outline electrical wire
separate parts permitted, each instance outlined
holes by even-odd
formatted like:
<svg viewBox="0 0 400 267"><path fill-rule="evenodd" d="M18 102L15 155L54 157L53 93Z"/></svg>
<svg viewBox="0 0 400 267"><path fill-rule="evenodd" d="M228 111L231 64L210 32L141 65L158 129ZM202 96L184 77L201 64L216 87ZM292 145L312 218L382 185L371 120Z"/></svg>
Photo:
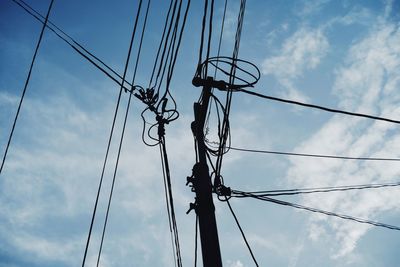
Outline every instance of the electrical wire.
<svg viewBox="0 0 400 267"><path fill-rule="evenodd" d="M260 71L255 64L248 61L232 57L222 56L208 57L199 67L201 75L196 76L201 78L202 80L206 80L207 76L206 69L208 65L210 65L223 74L228 78L229 82L221 81L215 81L215 86L220 90L225 91L229 90L232 91L236 91L241 88L249 87L253 87L259 80L261 75ZM229 67L229 71L220 66L221 62ZM235 79L240 81L243 83L234 83ZM235 73L231 73L233 68ZM238 71L240 72L238 75ZM234 77L234 79L231 78Z"/></svg>
<svg viewBox="0 0 400 267"><path fill-rule="evenodd" d="M164 133L165 132L164 125L178 118L179 114L176 109L176 103L171 94L169 89L179 49L181 42L189 8L190 6L190 0L188 0L183 20L179 34L178 33L180 15L182 4L182 0L180 3L174 25L173 33L166 58L169 59L168 71L167 74L165 91L155 110L158 126L158 142L160 146L160 151L163 165L164 185L167 188L166 201L169 206L170 221L172 225L175 248L177 266L181 267L182 263L179 240L179 233L175 214L171 180L168 159ZM166 109L167 101L167 94L172 99L174 107L173 109ZM167 115L167 118L164 118L166 112L167 114L172 111L172 115ZM162 78L167 65L165 64L163 68L163 71ZM174 114L178 114L175 117ZM172 26L172 19L171 24Z"/></svg>
<svg viewBox="0 0 400 267"><path fill-rule="evenodd" d="M218 44L217 55L217 60L215 66L214 75L213 79L216 80L218 69L219 60L218 59L220 56L222 42L223 32L224 32L226 13L228 0L225 0L223 15L221 23L221 27ZM206 117L206 121L205 125L206 129L210 129L208 128L209 124L209 118L211 113L212 107L212 103L210 103L207 116ZM213 98L212 97L212 102L216 103L215 104L217 115L219 118L219 113L217 101ZM212 96L214 92L214 88L212 88L211 90L211 94Z"/></svg>
<svg viewBox="0 0 400 267"><path fill-rule="evenodd" d="M163 176L164 192L165 196L168 219L169 226L171 238L172 251L174 260L174 265L177 266L177 256L175 243L174 232L172 224L172 218L170 208L169 194L167 178L166 171L163 154L163 149L160 142L159 147L160 155L161 159L162 171Z"/></svg>
<svg viewBox="0 0 400 267"><path fill-rule="evenodd" d="M223 33L224 33L225 21L227 8L228 0L225 0L224 7L223 15L221 25L220 35L219 38L217 54L217 58L219 58L221 49ZM217 61L215 70L214 75L214 80L215 80L217 73L217 69L219 61Z"/></svg>
<svg viewBox="0 0 400 267"><path fill-rule="evenodd" d="M253 260L256 266L258 267L259 265L251 248L243 230L235 213L228 199L226 197L226 202L232 215L233 215L235 221L241 233L242 237L249 252L250 253Z"/></svg>
<svg viewBox="0 0 400 267"><path fill-rule="evenodd" d="M76 52L91 63L94 66L102 72L108 77L120 86L123 86L126 91L133 91L132 84L125 80L125 81L122 80L122 76L119 74L107 64L102 60L96 56L87 49L64 31L55 24L49 20L46 26L49 30L53 32L58 37L70 46ZM37 11L28 4L22 0L10 0L12 1L44 25L44 17ZM127 83L128 87L125 86Z"/></svg>
<svg viewBox="0 0 400 267"><path fill-rule="evenodd" d="M157 52L157 53L153 67L151 77L149 83L148 88L152 88L152 83L156 69L163 42L164 42L165 35L168 23L168 21L174 1L172 0L170 2L170 4L165 21L162 35ZM175 2L176 4L176 1Z"/></svg>
<svg viewBox="0 0 400 267"><path fill-rule="evenodd" d="M180 267L182 266L182 261L181 256L179 239L179 235L174 206L172 187L171 180L169 165L166 146L165 139L163 136L160 139L160 152L163 168L164 180L167 190L167 194L168 198L166 200L169 206L170 216L172 226L175 248L177 266Z"/></svg>
<svg viewBox="0 0 400 267"><path fill-rule="evenodd" d="M166 70L167 66L167 62L170 57L171 50L173 46L175 33L177 27L173 27L175 21L177 21L179 16L182 2L182 0L178 8L178 1L171 2L165 21L163 33L157 53L156 58L150 80L149 84L149 88L146 92L154 91L154 88L157 88L157 91L153 97L152 101L149 101L146 108L142 111L141 116L143 121L142 140L147 146L155 146L159 144L159 140L158 136L152 136L151 131L158 126L158 122L152 123L147 123L145 116L146 111L152 111L152 113L158 113L157 109L162 102L166 101L167 89L159 101L160 90ZM154 85L152 85L152 81L155 73L156 67L158 69ZM156 143L150 143L145 140L146 132L148 137ZM147 131L146 130L146 123L151 125ZM163 47L161 54L161 58L159 61L158 59L160 55L161 47ZM172 13L170 17L170 15L172 8Z"/></svg>
<svg viewBox="0 0 400 267"><path fill-rule="evenodd" d="M199 54L198 61L198 65L197 67L195 76L199 75L200 73L200 68L202 61L202 55L204 43L204 39L206 26L207 13L208 7L208 0L204 0L204 9L203 13L202 26L200 42ZM209 41L210 43L210 40Z"/></svg>
<svg viewBox="0 0 400 267"><path fill-rule="evenodd" d="M224 111L222 125L222 131L219 135L219 145L218 154L216 162L216 172L214 184L214 187L218 188L222 182L219 179L221 171L222 165L222 160L226 150L226 144L227 140L230 136L229 117L232 100L233 94L233 90L227 90L226 95L226 101ZM229 84L232 85L235 83L236 64L238 56L240 43L245 10L246 6L246 0L241 0L239 12L236 32L235 39L235 44L232 57L232 61L230 73L229 78Z"/></svg>
<svg viewBox="0 0 400 267"><path fill-rule="evenodd" d="M263 150L249 149L230 146L228 148L232 150L244 152L256 153L267 154L281 155L292 156L306 157L317 158L326 158L335 159L350 160L371 161L400 161L400 158L395 158L373 157L353 157L345 156L329 155L317 154L301 153L285 152L279 151ZM208 145L212 144L217 144L219 143L207 141Z"/></svg>
<svg viewBox="0 0 400 267"><path fill-rule="evenodd" d="M183 35L187 19L188 15L189 7L190 9L191 0L188 0L187 5L185 11L183 20L179 35L178 40L178 42L171 60L172 63L170 64L169 69L167 80L167 87L166 87L169 94L169 89L175 67L176 62ZM176 28L178 28L178 20L176 23Z"/></svg>
<svg viewBox="0 0 400 267"><path fill-rule="evenodd" d="M142 138L144 143L149 146L154 146L159 145L164 183L165 196L173 250L175 263L177 267L182 267L182 259L180 250L179 235L175 212L172 189L171 177L169 167L165 136L165 125L175 120L179 117L179 113L177 109L177 104L170 91L170 86L174 71L186 23L191 1L188 0L185 9L182 1L171 1L165 21L163 32L150 78L149 87L145 91L142 87L135 95L145 103L146 107L141 113L143 123ZM156 123L149 123L145 114L150 111L156 118ZM146 133L149 138L156 143L151 143L147 142L145 137ZM165 83L165 91L161 94L161 86ZM172 100L172 108L168 108L168 100ZM147 124L151 126L146 130ZM154 133L157 128L157 135ZM182 20L182 12L184 12Z"/></svg>
<svg viewBox="0 0 400 267"><path fill-rule="evenodd" d="M220 112L224 114L225 113L225 109L223 105L219 99L213 94L211 94L211 99L215 102L216 106L216 110L218 122L218 136L220 137L222 136L221 119ZM208 152L212 155L216 157L218 157L219 153L220 153L219 148L219 142L211 142L206 139L208 138L205 138L205 142L207 149ZM228 131L228 136L227 145L225 145L225 149L223 152L224 154L228 152L231 145L231 138L230 131ZM227 118L227 126L229 129L229 118ZM215 144L218 146L214 147L210 145ZM206 131L205 137L206 137L208 133Z"/></svg>
<svg viewBox="0 0 400 267"><path fill-rule="evenodd" d="M379 222L369 220L355 217L351 216L323 210L315 208L305 206L294 203L289 202L276 199L268 197L261 197L253 195L249 196L247 197L249 197L260 200L265 201L284 206L292 207L294 208L303 210L335 217L360 223L388 229L400 231L400 227Z"/></svg>
<svg viewBox="0 0 400 267"><path fill-rule="evenodd" d="M199 221L198 216L196 213L195 226L195 237L194 254L194 267L197 267L197 262L198 246L198 225Z"/></svg>
<svg viewBox="0 0 400 267"><path fill-rule="evenodd" d="M104 221L101 240L97 260L97 267L99 266L100 260L104 239L107 224L109 216L109 212L115 184L116 178L122 147L127 122L132 96L130 93L125 113L123 125L118 150L113 176L112 183L108 200L106 215ZM151 2L151 0L148 0L147 5L146 12L143 25L140 42L138 50L132 81L134 85L140 57L143 40L146 28L147 20L148 15ZM142 4L142 0L139 3L138 12L136 17L134 29L133 31L136 32L136 28L137 26ZM129 52L128 59L130 56L130 50ZM133 44L134 39L133 37L132 42Z"/></svg>
<svg viewBox="0 0 400 267"><path fill-rule="evenodd" d="M8 152L14 132L16 124L25 96L29 83L34 64L38 53L39 48L43 38L44 33L53 4L54 0L51 0L47 12L39 37L38 41L35 48L34 54L32 58L27 77L26 78L23 90L20 99L17 110L10 133L5 150L3 155L2 162L0 168L0 174L1 174L5 163Z"/></svg>
<svg viewBox="0 0 400 267"><path fill-rule="evenodd" d="M396 182L392 183L369 184L359 185L351 185L345 186L325 187L314 188L292 189L277 190L259 191L254 191L246 192L234 190L231 191L233 196L239 197L244 197L256 195L261 197L268 196L268 197L273 196L296 195L302 194L321 193L335 192L355 190L374 189L390 187L396 187L400 186L400 182Z"/></svg>
<svg viewBox="0 0 400 267"><path fill-rule="evenodd" d="M304 107L317 109L333 113L336 113L365 118L382 121L398 124L400 124L400 121L383 117L376 116L360 113L351 112L342 110L329 108L317 105L305 103L297 101L290 100L282 98L274 97L254 92L244 89L238 89L238 91L255 96L266 99L274 101L282 102L288 104L298 105Z"/></svg>
<svg viewBox="0 0 400 267"><path fill-rule="evenodd" d="M177 8L178 1L175 1L174 5L173 6L172 14L170 19L167 33L166 37L164 40L163 49L160 60L157 74L154 87L158 88L157 89L157 94L160 95L159 93L161 86L162 81L166 70L167 63L166 63L169 57L169 54L171 51L173 40L174 33L173 32L171 36L171 31L173 27L174 23L177 19L177 9L180 9L181 5L180 4ZM162 44L163 40L161 40ZM167 18L168 20L168 15Z"/></svg>
<svg viewBox="0 0 400 267"><path fill-rule="evenodd" d="M142 139L145 144L149 146L155 146L159 144L159 137L154 133L159 124L158 122L151 123L147 123L148 121L145 114L150 111L157 116L161 116L166 120L165 125L179 118L179 113L177 109L177 104L170 90L171 83L181 44L191 2L192 1L188 0L185 8L181 0L178 6L176 1L171 4L167 18L169 17L169 21L164 25L164 32L165 38L161 38L160 47L162 42L162 51L158 50L156 58L155 65L159 64L157 68L158 70L154 85L150 80L151 88L145 90L148 92L156 92L155 94L151 93L153 96L153 100L148 102L152 102L142 111L141 115L143 122ZM165 84L165 91L160 94L160 89L163 84ZM153 67L153 71L151 75L151 80L155 76L154 71L157 67ZM146 132L148 138L155 142L148 142L146 139ZM169 107L168 103L172 103L172 107ZM161 60L157 59L161 54ZM148 130L146 124L150 124ZM181 13L184 12L183 19ZM170 12L172 16L168 16ZM140 93L144 94L144 91Z"/></svg>
<svg viewBox="0 0 400 267"><path fill-rule="evenodd" d="M208 40L206 54L206 59L207 61L210 56L211 48L212 32L213 26L214 8L215 1L213 0L211 0L210 8L209 25L208 36ZM205 69L206 77L208 72L207 68L207 64L206 66L206 71Z"/></svg>
<svg viewBox="0 0 400 267"><path fill-rule="evenodd" d="M87 253L90 242L92 231L97 210L98 202L102 186L105 170L106 165L108 160L108 156L110 148L112 138L115 126L116 119L121 99L122 92L124 87L121 85L114 114L112 125L108 142L105 156L103 164L102 171L99 184L97 193L93 212L85 249L84 255L82 263L82 267L84 267L86 261ZM125 79L127 72L134 40L135 39L137 23L139 17L142 1L140 0L136 17L135 24L133 29L127 56L123 75L122 80L126 80ZM100 247L97 262L98 267L101 251L102 245L103 241L102 241ZM103 228L102 240L104 239L104 230L107 223L105 221ZM110 202L108 205L107 212L108 213ZM112 185L114 187L114 181Z"/></svg>

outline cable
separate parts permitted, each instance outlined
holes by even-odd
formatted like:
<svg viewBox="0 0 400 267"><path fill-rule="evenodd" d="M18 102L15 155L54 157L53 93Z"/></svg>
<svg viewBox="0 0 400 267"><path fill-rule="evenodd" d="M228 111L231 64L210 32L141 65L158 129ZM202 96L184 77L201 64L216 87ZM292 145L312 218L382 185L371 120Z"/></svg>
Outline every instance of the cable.
<svg viewBox="0 0 400 267"><path fill-rule="evenodd" d="M238 91L252 95L262 98L274 101L282 102L284 103L302 106L310 108L318 109L329 112L343 114L353 116L366 118L376 120L384 121L393 123L400 124L400 121L392 119L376 116L360 113L351 112L347 111L329 108L317 105L300 102L271 96L265 95L255 92L250 91L245 89L239 89Z"/></svg>
<svg viewBox="0 0 400 267"><path fill-rule="evenodd" d="M197 267L197 261L198 245L198 219L199 221L198 216L196 213L195 226L195 238L194 255L194 267Z"/></svg>
<svg viewBox="0 0 400 267"><path fill-rule="evenodd" d="M26 78L23 90L17 110L13 123L12 127L7 143L0 168L0 173L1 175L3 169L10 145L14 132L16 124L22 105L27 89L30 79L32 71L38 52L43 36L50 13L51 10L53 5L54 0L51 0L48 9L44 23L40 33L38 41L36 45L35 51L29 68L28 74Z"/></svg>
<svg viewBox="0 0 400 267"><path fill-rule="evenodd" d="M257 261L251 248L249 244L242 228L235 213L234 212L228 199L226 199L226 203L227 203L230 210L240 231L247 248L248 248L249 251L254 262L257 267L259 266Z"/></svg>
<svg viewBox="0 0 400 267"><path fill-rule="evenodd" d="M197 73L198 72L200 71L199 67L200 67L202 60L202 55L204 43L204 39L206 24L207 13L208 7L208 0L205 0L204 3L204 7L202 23L202 28L201 33L200 44L199 53L197 70L196 70L196 75L199 75L199 73ZM210 43L210 40L209 41Z"/></svg>
<svg viewBox="0 0 400 267"><path fill-rule="evenodd" d="M170 231L171 239L172 250L174 259L174 265L177 266L177 262L175 242L173 226L172 225L172 218L170 209L169 194L168 196L169 191L168 190L166 170L163 155L163 150L161 146L159 144L159 148L161 160L163 179L164 188L164 192L166 203L169 227Z"/></svg>
<svg viewBox="0 0 400 267"><path fill-rule="evenodd" d="M269 154L281 155L294 156L306 157L321 158L339 159L348 160L355 160L376 161L400 161L400 158L390 158L368 157L355 157L343 156L327 155L317 154L299 153L285 152L277 151L263 150L249 149L230 146L229 145L229 149L238 151L254 153ZM215 142L206 142L209 144L213 144Z"/></svg>
<svg viewBox="0 0 400 267"><path fill-rule="evenodd" d="M177 105L169 89L175 66L186 22L191 1L188 0L182 22L179 28L183 1L179 1L171 2L167 15L162 36L150 80L148 89L139 90L139 94L134 94L148 106L141 113L144 125L142 133L142 138L144 143L149 146L159 145L164 183L165 196L174 255L175 266L182 267L182 259L180 250L179 235L174 206L171 178L169 167L165 138L165 125L175 120L179 117L179 113L177 109ZM157 122L152 124L147 122L145 115L146 111L151 111L156 118ZM150 144L145 140L146 124L151 124L147 131L147 136L156 143ZM165 81L165 91L159 99L160 89ZM167 108L167 103L170 98L173 103L173 108ZM152 83L156 69L158 69L154 85ZM151 132L157 128L157 137ZM160 60L157 59L161 56Z"/></svg>
<svg viewBox="0 0 400 267"><path fill-rule="evenodd" d="M188 0L185 12L184 17L181 28L179 36L178 41L177 47L176 47L174 55L172 59L172 64L170 65L167 82L167 90L169 93L169 86L171 81L177 58L179 50L181 43L182 38L185 27L189 9L191 2L191 0Z"/></svg>
<svg viewBox="0 0 400 267"><path fill-rule="evenodd" d="M126 81L122 82L122 76L119 74L102 60L97 57L82 45L80 44L64 31L56 25L49 20L46 27L51 31L58 37L69 45L73 49L79 54L87 60L94 66L115 82L120 86L123 86L126 91L131 91L133 85ZM22 0L11 0L44 25L44 17L32 7ZM130 88L124 86L125 82ZM113 77L117 75L117 78Z"/></svg>
<svg viewBox="0 0 400 267"><path fill-rule="evenodd" d="M217 73L218 69L219 60L218 59L220 56L222 41L223 34L224 30L226 13L227 8L227 4L228 0L225 0L223 15L221 25L221 27L219 39L217 53L217 61L215 67L214 75L213 79L216 80ZM210 103L208 113L206 117L206 121L205 126L206 124L206 129L208 129L209 122L209 118L211 113L212 105L212 103ZM213 100L215 104L218 117L219 117L218 105L216 100L213 97L212 101ZM211 94L213 95L214 92L214 88L211 89Z"/></svg>
<svg viewBox="0 0 400 267"><path fill-rule="evenodd" d="M178 118L179 114L176 109L176 103L169 91L169 88L176 62L179 49L181 42L190 4L190 0L187 3L187 4L176 47L175 47L181 10L182 0L180 3L175 21L175 25L173 31L166 58L169 62L166 83L166 89L164 94L158 104L155 111L158 124L158 142L160 146L160 152L163 164L164 185L168 190L168 197L166 200L169 205L170 217L170 222L171 220L174 236L175 247L177 266L182 267L182 261L180 251L179 237L174 208L172 189L166 145L165 140L165 130L164 125ZM166 110L167 100L167 95L170 96L174 104L174 108L171 110ZM166 119L163 114L172 112L172 115L168 115ZM163 68L163 71L162 78L167 65L165 64ZM177 114L174 118L173 114ZM171 24L172 26L172 19Z"/></svg>
<svg viewBox="0 0 400 267"><path fill-rule="evenodd" d="M160 153L163 164L163 169L164 167L165 171L163 171L164 177L164 183L166 183L166 186L168 190L168 197L166 200L168 204L169 202L169 208L170 212L173 231L174 236L174 240L176 251L175 250L176 254L177 265L178 267L182 267L182 261L181 257L179 240L179 236L174 207L172 188L170 173L167 152L166 147L165 140L164 136L160 136Z"/></svg>
<svg viewBox="0 0 400 267"><path fill-rule="evenodd" d="M206 59L207 61L210 56L211 47L212 33L213 24L214 8L214 0L211 0L210 9L209 23L208 40L206 54ZM206 66L206 71L205 69L206 77L208 72L207 68L207 64Z"/></svg>
<svg viewBox="0 0 400 267"><path fill-rule="evenodd" d="M217 58L219 58L220 54L221 47L223 34L224 30L225 20L226 16L227 4L228 0L225 0L224 7L223 15L221 25L221 29L219 38L217 54ZM214 74L214 80L216 77L218 64L219 62L217 59L216 68Z"/></svg>
<svg viewBox="0 0 400 267"><path fill-rule="evenodd" d="M157 53L153 67L151 77L149 83L148 88L152 88L152 83L155 72L159 57L162 46L164 39L168 23L168 19L170 15L170 14L174 1L172 0L170 2L170 4L165 21L162 35L160 43L158 48Z"/></svg>
<svg viewBox="0 0 400 267"><path fill-rule="evenodd" d="M226 142L230 134L229 117L232 100L233 94L233 90L227 90L223 121L222 122L222 131L220 135L218 154L216 162L216 171L214 185L216 188L222 183L219 179L222 166L222 160L226 150ZM236 64L238 56L241 37L242 28L243 24L246 0L241 0L237 26L235 38L235 44L232 57L232 61L230 73L229 78L229 84L232 85L234 84L236 69Z"/></svg>
<svg viewBox="0 0 400 267"><path fill-rule="evenodd" d="M292 207L298 209L304 210L329 216L337 217L342 219L354 221L356 222L384 228L394 230L400 231L400 227L383 223L355 217L342 214L340 214L319 209L309 207L297 204L272 198L267 197L249 196L249 197L273 203L280 205Z"/></svg>
<svg viewBox="0 0 400 267"><path fill-rule="evenodd" d="M225 91L229 90L232 91L238 91L238 89L248 87L253 87L259 81L261 73L255 64L248 61L232 57L222 56L218 56L216 57L210 57L203 62L199 67L201 76L199 74L196 78L203 80L207 79L206 69L208 65L210 65L215 68L215 71L219 70L223 74L228 78L229 82L221 81L214 81L214 86L220 90ZM229 71L218 65L221 63L227 66L231 69ZM235 79L240 81L243 83L234 83ZM232 67L235 70L232 74ZM236 72L240 71L240 75L241 76Z"/></svg>
<svg viewBox="0 0 400 267"><path fill-rule="evenodd" d="M273 196L292 195L318 193L334 192L354 190L373 189L389 187L395 187L400 186L400 182L396 182L394 183L368 184L360 185L339 186L333 187L308 188L298 189L277 190L259 191L244 192L242 191L232 190L233 196L238 197L246 197L255 195L264 197L265 196Z"/></svg>
<svg viewBox="0 0 400 267"><path fill-rule="evenodd" d="M172 12L171 19L170 18L167 34L165 39L164 40L163 50L162 52L160 61L154 87L157 87L157 93L159 96L160 85L161 87L161 81L159 85L158 82L160 77L162 82L163 78L165 72L166 66L166 60L168 59L170 50L172 43L172 41L171 41L173 37L170 38L171 31L173 24L174 20L176 20L175 15L176 17L177 5L178 1L175 1ZM167 21L168 19L169 12L167 15ZM160 43L160 45L163 41L163 38ZM168 43L170 44L168 49ZM168 52L167 56L166 52Z"/></svg>
<svg viewBox="0 0 400 267"><path fill-rule="evenodd" d="M99 266L100 260L104 239L107 224L109 216L109 212L114 189L119 162L125 132L127 120L129 112L132 96L130 93L126 109L120 140L118 150L113 176L108 202L105 219L104 221L101 240L97 260L97 267ZM147 8L141 36L140 43L137 56L132 82L134 84L135 79L141 51L142 43L146 26L147 18L151 1L152 0L148 0ZM126 67L124 73L124 79L125 81L125 76L129 63L131 52L132 47L134 40L137 25L141 10L142 0L139 3L137 14L135 21L130 47L127 58L127 62ZM122 85L121 88L122 91Z"/></svg>
<svg viewBox="0 0 400 267"><path fill-rule="evenodd" d="M95 202L94 210L93 210L91 222L87 239L84 255L82 263L82 267L84 267L87 255L88 248L90 243L91 235L98 204L99 197L101 190L106 165L110 148L112 138L115 126L116 119L118 112L119 107L122 93L124 87L121 85L114 114L112 125L108 142L105 156L103 164L102 171L99 184ZM142 0L141 0L138 9L134 29L133 29L129 47L128 52L127 58L125 64L124 72L122 80L125 80L128 68L131 52L133 46L133 42L135 37L137 22L139 15ZM101 253L102 244L101 242L99 253ZM97 266L99 263L99 257L98 255ZM105 222L103 230L105 228L106 222ZM102 241L104 237L104 233L102 239ZM108 208L107 211L108 214Z"/></svg>
<svg viewBox="0 0 400 267"><path fill-rule="evenodd" d="M148 124L144 114L150 111L157 116L162 116L166 121L163 123L167 124L179 118L179 113L177 109L177 104L170 90L171 82L180 48L183 35L191 2L192 1L188 0L185 8L183 8L182 1L177 6L177 0L174 4L172 9L170 9L167 15L167 20L171 11L172 13L170 20L164 26L165 38L162 38L161 43L163 43L163 49L161 53L160 46L156 58L161 55L161 59L159 61L156 59L155 65L159 64L154 86L142 91L138 90L141 95L135 93L147 106L141 114L143 122L142 139L145 144L149 146L155 146L159 144L159 138L154 133L159 124L158 122ZM165 90L159 98L161 87L165 83ZM146 141L145 133L147 132L147 137L154 141L153 143ZM172 107L168 108L167 107L168 100L172 101ZM153 71L151 77L153 80L155 67L153 67ZM146 131L146 124L152 125ZM181 20L181 14L184 10L183 20ZM152 84L151 80L149 84Z"/></svg>

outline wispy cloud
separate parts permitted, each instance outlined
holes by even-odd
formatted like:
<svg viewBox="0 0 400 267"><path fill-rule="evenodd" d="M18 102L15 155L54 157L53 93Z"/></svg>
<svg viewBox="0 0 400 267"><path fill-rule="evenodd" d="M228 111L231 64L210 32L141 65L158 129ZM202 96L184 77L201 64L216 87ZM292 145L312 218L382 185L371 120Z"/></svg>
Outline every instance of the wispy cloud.
<svg viewBox="0 0 400 267"><path fill-rule="evenodd" d="M305 16L321 11L321 10L324 6L330 2L330 0L317 0L315 1L301 1L302 5L300 9L301 10L296 10L295 14L299 15L300 16Z"/></svg>
<svg viewBox="0 0 400 267"><path fill-rule="evenodd" d="M400 32L398 25L387 22L381 19L365 38L352 45L345 61L337 71L333 90L339 101L339 106L345 109L391 117L400 117L400 111L398 104L400 95L397 89L400 85ZM399 130L392 124L374 122L346 117L334 116L317 132L308 140L296 148L301 151L358 156L385 156L398 157L398 150L392 148L400 146ZM288 178L294 184L309 187L327 185L343 185L393 181L400 173L400 167L387 163L370 163L321 160L317 162L303 159L292 159L292 166L288 172ZM369 219L382 220L385 211L394 210L399 210L398 189L387 189L383 191L377 190L336 194L307 196L303 198L303 203L310 206ZM309 227L309 239L315 241L322 237L331 239L337 245L332 246L331 257L336 258L352 258L354 252L361 237L365 235L371 227L337 219L329 219L320 215L312 217L312 222ZM333 235L329 235L328 229L333 230Z"/></svg>
<svg viewBox="0 0 400 267"><path fill-rule="evenodd" d="M231 261L229 259L228 264L228 266L231 267L244 267L243 263L241 261L237 260Z"/></svg>
<svg viewBox="0 0 400 267"><path fill-rule="evenodd" d="M300 100L304 100L306 97L298 90L294 84L295 80L303 75L305 71L315 69L320 63L322 58L327 54L329 47L329 43L322 29L317 29L301 28L286 40L277 55L265 59L262 65L262 73L265 75L272 75L286 90L286 95L292 98Z"/></svg>

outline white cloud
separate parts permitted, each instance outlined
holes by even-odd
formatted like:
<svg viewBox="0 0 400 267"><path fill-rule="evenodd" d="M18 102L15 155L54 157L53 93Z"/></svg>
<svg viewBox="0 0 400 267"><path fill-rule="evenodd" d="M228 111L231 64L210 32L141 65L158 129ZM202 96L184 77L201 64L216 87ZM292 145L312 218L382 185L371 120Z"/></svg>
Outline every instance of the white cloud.
<svg viewBox="0 0 400 267"><path fill-rule="evenodd" d="M320 11L326 4L330 2L330 0L317 0L313 1L302 1L302 3L303 5L301 10L296 10L296 12L295 13L301 16L306 16Z"/></svg>
<svg viewBox="0 0 400 267"><path fill-rule="evenodd" d="M237 28L237 24L239 8L239 1L234 1L237 3L234 3L228 4L225 16L225 18L223 36L224 44L228 46L226 47L230 47L234 44L234 40ZM217 27L218 38L219 38L219 34L222 21L218 21L220 22L216 23ZM222 19L223 14L223 10L222 8L219 10L220 14L218 17ZM247 13L246 16L248 15Z"/></svg>
<svg viewBox="0 0 400 267"><path fill-rule="evenodd" d="M244 267L243 263L241 261L237 260L235 261L228 261L228 267Z"/></svg>
<svg viewBox="0 0 400 267"><path fill-rule="evenodd" d="M327 52L329 44L321 29L310 29L302 28L285 41L281 50L280 55L265 59L262 68L263 74L271 74L281 80L285 77L295 78L303 74L304 70L314 68L319 64L321 59Z"/></svg>
<svg viewBox="0 0 400 267"><path fill-rule="evenodd" d="M283 254L282 247L282 240L273 240L265 238L264 237L252 234L253 235L249 235L249 242L252 246L260 248L260 246L263 250L270 251L274 251L274 253L276 253Z"/></svg>
<svg viewBox="0 0 400 267"><path fill-rule="evenodd" d="M294 247L290 257L288 267L296 267L298 263L301 253L305 247L306 246L305 241L306 241L305 237L306 231L307 230L303 229L302 232L297 239L297 243Z"/></svg>
<svg viewBox="0 0 400 267"><path fill-rule="evenodd" d="M340 107L349 110L396 118L400 117L400 112L398 105L400 94L395 88L400 88L400 33L399 26L389 23L379 22L364 39L352 45L345 62L337 71L334 92L338 98ZM375 156L398 157L398 151L394 147L400 147L399 129L393 124L339 116L334 116L316 133L309 139L299 146L295 151L356 156ZM330 160L292 159L292 166L288 172L288 178L294 185L306 187L362 184L393 181L400 175L400 169L396 164ZM335 212L380 221L385 211L399 211L400 202L397 196L400 192L399 189L373 190L308 196L303 198L303 204ZM315 241L323 237L332 238L333 243L331 256L336 259L346 257L354 260L354 252L361 237L367 233L371 226L349 222L338 219L330 219L321 215L313 215L309 230L309 239ZM329 236L329 229L333 230L333 235Z"/></svg>
<svg viewBox="0 0 400 267"><path fill-rule="evenodd" d="M306 70L310 70L316 68L327 53L329 48L329 43L322 29L315 29L301 28L285 41L278 55L267 58L263 61L262 68L262 73L265 75L273 75L282 86L287 89L286 94L299 100L303 100L307 98L295 88L294 83L295 79L301 77Z"/></svg>
<svg viewBox="0 0 400 267"><path fill-rule="evenodd" d="M385 7L384 14L383 18L384 16L384 19L387 19L390 15L392 13L393 7L393 0L386 0L385 3L386 1Z"/></svg>
<svg viewBox="0 0 400 267"><path fill-rule="evenodd" d="M33 258L46 262L57 260L63 264L74 265L80 260L98 184L113 107L102 102L97 103L105 109L92 111L77 105L67 96L56 95L40 100L30 98L25 100L23 113L2 176L0 202L0 236L4 244L12 246L16 254L26 251ZM130 245L131 251L140 254L144 261L153 261L155 252L150 246L164 235L169 240L168 224L165 208L160 158L158 148L148 148L141 143L139 121L132 116L130 125L136 125L127 130L111 209L114 221L136 222L136 227L114 229L111 221L108 232L110 236L106 241L107 246L111 246L111 251L104 251L105 258L101 261L106 264L108 254L112 255L119 246L112 244L112 240L118 240L122 245L131 242L128 238L122 240L118 237L122 231L127 230L124 236L128 236L142 227L146 236L136 238L141 246ZM187 151L192 151L193 142L188 121L182 120L173 126L168 126L167 139L169 150L176 208L183 214L187 204L192 200L190 190L184 186L184 177L190 173L194 155L188 156ZM115 149L112 149L102 191L97 222L101 223L104 212L105 198L110 185ZM53 229L51 223L65 227L69 236L73 232L79 237L79 241L67 239L58 229ZM164 242L163 251L166 250L165 261L171 262L171 242ZM0 92L0 98L12 104L8 95ZM57 234L57 241L52 241L51 234ZM147 234L157 231L159 233L149 238ZM65 256L57 257L65 248ZM30 235L17 235L21 232L26 232ZM70 264L70 259L74 259L75 264ZM94 248L98 242L93 240ZM74 230L75 222L79 226ZM183 184L180 188L175 183ZM111 260L108 265L113 265Z"/></svg>
<svg viewBox="0 0 400 267"><path fill-rule="evenodd" d="M34 262L36 261L40 262L42 260L49 261L62 262L70 264L74 262L73 258L78 251L79 247L79 242L82 240L69 240L66 242L65 240L51 241L49 239L25 234L17 233L13 239L13 244L31 257L32 257Z"/></svg>
<svg viewBox="0 0 400 267"><path fill-rule="evenodd" d="M336 22L344 25L359 24L365 24L368 20L373 18L370 10L366 8L361 7L359 8L354 8L349 12L343 16L334 19L329 23L333 23Z"/></svg>

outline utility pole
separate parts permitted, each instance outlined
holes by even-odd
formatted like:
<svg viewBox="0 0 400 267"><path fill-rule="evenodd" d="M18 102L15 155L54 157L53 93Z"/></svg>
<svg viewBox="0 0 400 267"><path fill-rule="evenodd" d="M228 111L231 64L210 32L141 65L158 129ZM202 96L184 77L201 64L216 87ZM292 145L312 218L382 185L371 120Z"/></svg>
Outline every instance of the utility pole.
<svg viewBox="0 0 400 267"><path fill-rule="evenodd" d="M196 140L196 145L198 156L198 162L194 165L192 177L188 177L188 182L193 184L193 190L196 194L196 199L195 204L191 204L191 208L195 209L197 216L198 214L202 253L203 265L205 267L222 267L222 264L215 213L215 208L212 195L213 189L207 161L206 149L204 133L204 128L211 92L213 81L213 77L208 77L207 80L200 80L200 78L194 78L193 85L197 86L203 86L201 101L194 103L194 113L195 119L192 123L192 130Z"/></svg>

